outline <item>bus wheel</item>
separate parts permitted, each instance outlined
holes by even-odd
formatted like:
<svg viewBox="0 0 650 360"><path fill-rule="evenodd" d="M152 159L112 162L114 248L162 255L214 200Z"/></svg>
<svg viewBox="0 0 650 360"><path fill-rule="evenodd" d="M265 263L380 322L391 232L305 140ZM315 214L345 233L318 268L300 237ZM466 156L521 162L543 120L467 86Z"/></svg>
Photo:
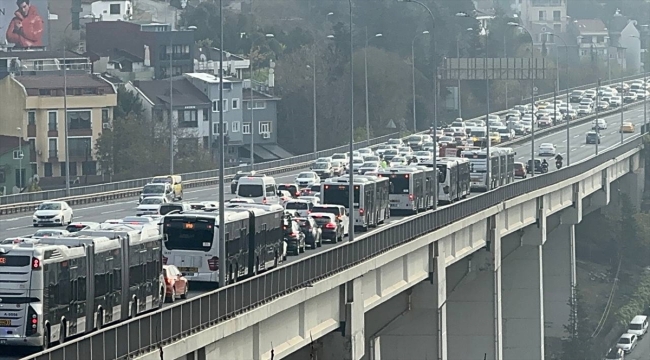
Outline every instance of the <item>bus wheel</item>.
<svg viewBox="0 0 650 360"><path fill-rule="evenodd" d="M43 350L46 350L50 348L50 329L49 324L44 327L43 336L43 344L42 346Z"/></svg>

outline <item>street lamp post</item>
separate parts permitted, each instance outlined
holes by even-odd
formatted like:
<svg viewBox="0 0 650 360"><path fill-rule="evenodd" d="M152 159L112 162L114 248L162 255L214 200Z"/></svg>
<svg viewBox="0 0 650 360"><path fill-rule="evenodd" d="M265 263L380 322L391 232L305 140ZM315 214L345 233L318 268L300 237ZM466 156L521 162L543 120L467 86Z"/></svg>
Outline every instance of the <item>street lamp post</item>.
<svg viewBox="0 0 650 360"><path fill-rule="evenodd" d="M648 131L647 126L647 96L644 96L643 100L644 110L644 125L641 132L642 134ZM650 65L650 64L646 64L647 60L647 52L646 54L643 68L644 74L644 84L647 84L647 72L646 70L648 65ZM639 40L640 45L642 45L642 40L640 36L632 35L629 37L633 37ZM623 101L623 97L621 92L621 108L622 110ZM643 25L641 26L647 29L648 25Z"/></svg>
<svg viewBox="0 0 650 360"><path fill-rule="evenodd" d="M254 156L255 136L255 131L254 108L255 110L254 102L253 79L253 64L252 53L255 45L258 40L265 40L274 37L274 34L268 33L262 37L258 38L252 42L250 52L249 58L250 66L250 98L249 102L251 119L251 139L250 158L250 162L251 170L253 169L255 162ZM220 131L221 136L223 137L224 129L221 128ZM223 103L220 104L222 113L224 109Z"/></svg>
<svg viewBox="0 0 650 360"><path fill-rule="evenodd" d="M432 45L432 67L433 89L433 137L432 156L433 168L437 175L437 154L436 152L437 146L437 102L438 90L437 73L435 57L436 53L435 23L435 18L432 12L428 6L418 0L397 0L401 2L413 3L417 4L426 10L430 17L432 22L431 34L433 42ZM437 191L434 191L434 201L433 210L437 209L438 197ZM438 177L436 174L436 180Z"/></svg>
<svg viewBox="0 0 650 360"><path fill-rule="evenodd" d="M364 66L365 88L365 105L366 127L366 137L367 145L369 145L370 137L370 132L369 109L369 103L368 80L367 55L368 44L370 39L367 32L367 26L365 29L365 36L364 59ZM378 33L373 36L373 38L378 38L384 35L380 33Z"/></svg>
<svg viewBox="0 0 650 360"><path fill-rule="evenodd" d="M66 42L64 38L63 47L63 74L64 86L63 92L64 120L64 144L65 150L64 154L65 158L65 182L66 196L70 196L70 183L69 150L68 141L69 143L69 123L67 113L68 112L67 105L67 51L66 46L67 40ZM70 26L73 25L71 21L64 29L63 35L65 39L65 34Z"/></svg>
<svg viewBox="0 0 650 360"><path fill-rule="evenodd" d="M23 136L21 127L17 127L18 139L19 151L18 155L19 159L19 178L18 182L19 186L19 190L22 191L23 185L23 181L22 158L23 160L22 142Z"/></svg>
<svg viewBox="0 0 650 360"><path fill-rule="evenodd" d="M348 219L349 223L348 228L349 236L348 238L349 242L354 242L354 222L355 215L353 214L354 208L354 173L352 160L354 156L354 60L353 23L353 11L352 0L348 0L349 8L349 30L350 52L350 122L349 145L349 162L348 166L349 172L348 202L349 214Z"/></svg>
<svg viewBox="0 0 650 360"><path fill-rule="evenodd" d="M531 56L530 67L529 71L531 75L531 111L532 115L531 122L531 176L535 176L535 116L534 111L535 107L534 96L535 92L534 79L534 71L533 67L534 51L534 39L532 35L525 27L518 23L514 22L508 22L508 25L521 29L527 33L530 37L531 41Z"/></svg>
<svg viewBox="0 0 650 360"><path fill-rule="evenodd" d="M218 188L219 198L219 214L218 247L220 256L218 257L219 267L219 287L226 287L226 260L225 221L225 181L224 176L225 154L224 156L225 142L222 130L219 137L219 184ZM220 49L219 67L220 71L219 78L219 101L223 107L223 79L224 75L223 68L224 38L223 34L224 32L223 0L219 0L219 9L220 41L219 45ZM219 128L223 130L224 124L224 111L219 111ZM212 128L209 133L212 134Z"/></svg>
<svg viewBox="0 0 650 360"><path fill-rule="evenodd" d="M312 60L312 66L313 96L313 151L315 157L318 150L317 141L317 96L316 69L316 62L317 58L316 53L317 38L313 33L314 42L312 48L313 57ZM326 16L326 21L335 13L329 12ZM328 35L327 38L334 38L334 35Z"/></svg>
<svg viewBox="0 0 650 360"><path fill-rule="evenodd" d="M414 36L412 42L411 56L412 64L412 102L413 124L413 133L417 132L417 127L416 106L416 88L415 69L416 71L415 64L415 52L414 47L415 41L419 35L425 35L430 33L427 29L421 33ZM460 113L460 108L459 111Z"/></svg>
<svg viewBox="0 0 650 360"><path fill-rule="evenodd" d="M571 150L570 143L570 129L569 106L570 103L569 98L569 89L567 85L566 92L566 145L566 165L569 166L570 164L570 154ZM562 41L566 51L566 78L568 82L569 70L569 49L566 42L563 38L556 34L549 32L545 33L552 36ZM557 70L556 74L557 80L557 90L559 93L559 62L557 57L558 53L556 46L556 64Z"/></svg>
<svg viewBox="0 0 650 360"><path fill-rule="evenodd" d="M490 113L490 85L488 73L488 50L489 46L488 39L489 34L487 26L487 20L493 18L492 16L488 16L484 14L480 13L483 20L486 20L485 25L482 24L482 30L484 31L485 41L484 66L484 73L486 84L486 161L486 187L488 191L493 187L493 182L491 176L491 144L490 121L489 117ZM478 16L472 16L464 12L459 12L455 16L473 18L479 20Z"/></svg>

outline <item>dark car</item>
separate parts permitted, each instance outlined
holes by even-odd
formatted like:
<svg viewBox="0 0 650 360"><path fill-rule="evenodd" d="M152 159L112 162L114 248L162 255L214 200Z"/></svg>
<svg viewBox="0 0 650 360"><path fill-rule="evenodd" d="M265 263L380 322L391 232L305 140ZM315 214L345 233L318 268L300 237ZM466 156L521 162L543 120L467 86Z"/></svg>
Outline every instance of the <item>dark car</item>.
<svg viewBox="0 0 650 360"><path fill-rule="evenodd" d="M321 230L321 238L329 240L331 242L335 242L342 241L344 234L344 229L340 219L338 219L336 215L330 213L320 212L315 212L310 215Z"/></svg>
<svg viewBox="0 0 650 360"><path fill-rule="evenodd" d="M309 245L311 249L314 249L322 246L322 232L319 226L312 217L303 217L301 218L297 218L295 219L300 226L301 230L305 235L305 242Z"/></svg>
<svg viewBox="0 0 650 360"><path fill-rule="evenodd" d="M586 135L586 144L600 144L601 142L601 135L598 133L594 131L588 131Z"/></svg>
<svg viewBox="0 0 650 360"><path fill-rule="evenodd" d="M290 217L285 219L283 229L284 227L284 239L287 244L287 252L296 255L305 252L306 246L305 238L305 234L301 230L299 223L295 221L296 217Z"/></svg>
<svg viewBox="0 0 650 360"><path fill-rule="evenodd" d="M231 194L235 194L237 189L239 179L243 177L248 176L255 175L255 171L246 172L240 171L234 176L234 177L232 181L231 182Z"/></svg>
<svg viewBox="0 0 650 360"><path fill-rule="evenodd" d="M292 196L292 197L296 198L300 196L300 191L299 187L295 184L281 184L276 188L280 191L281 190L288 191Z"/></svg>
<svg viewBox="0 0 650 360"><path fill-rule="evenodd" d="M515 162L514 165L514 175L515 177L526 178L527 174L526 165L525 167L524 163L519 162Z"/></svg>
<svg viewBox="0 0 650 360"><path fill-rule="evenodd" d="M100 226L100 224L96 222L73 222L67 226L65 230L71 233L78 232L78 231L87 230L98 229Z"/></svg>

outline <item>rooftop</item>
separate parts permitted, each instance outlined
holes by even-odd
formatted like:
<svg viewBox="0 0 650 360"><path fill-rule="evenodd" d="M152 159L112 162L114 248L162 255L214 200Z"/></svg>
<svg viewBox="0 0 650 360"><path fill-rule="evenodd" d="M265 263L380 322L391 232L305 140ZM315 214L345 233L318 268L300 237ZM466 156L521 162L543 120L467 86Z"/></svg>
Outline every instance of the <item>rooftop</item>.
<svg viewBox="0 0 650 360"><path fill-rule="evenodd" d="M209 106L211 103L210 99L197 88L188 80L182 77L172 79L173 97L173 106ZM133 82L133 85L147 98L156 105L169 104L169 79L163 80L139 81Z"/></svg>
<svg viewBox="0 0 650 360"><path fill-rule="evenodd" d="M27 89L59 89L64 87L64 76L57 74L49 74L46 75L15 76L15 80L22 84ZM88 74L67 74L67 86L71 88L83 88L108 87L112 89L109 93L115 93L115 90L112 85L100 77Z"/></svg>
<svg viewBox="0 0 650 360"><path fill-rule="evenodd" d="M69 59L87 58L84 56L71 51L66 51L64 56L64 51L0 51L0 58L13 58L17 57L20 59L28 60L51 59L61 59L65 57Z"/></svg>
<svg viewBox="0 0 650 360"><path fill-rule="evenodd" d="M582 34L587 33L587 34L596 33L602 33L607 34L608 30L606 26L601 19L581 19L575 21L574 24L579 32Z"/></svg>
<svg viewBox="0 0 650 360"><path fill-rule="evenodd" d="M280 100L280 98L267 94L254 90L253 91L253 100ZM243 88L242 93L243 101L249 101L251 98L251 89L249 88Z"/></svg>
<svg viewBox="0 0 650 360"><path fill-rule="evenodd" d="M219 77L212 74L206 73L186 73L185 76L189 77L209 83L214 84L218 84L220 83L220 79ZM230 78L224 78L222 82L226 83L241 82L236 79Z"/></svg>
<svg viewBox="0 0 650 360"><path fill-rule="evenodd" d="M201 55L205 55L206 60L219 61L220 59L220 49L215 47L201 47L197 46L195 49L195 59L199 60L201 59ZM236 55L231 53L227 51L224 51L224 62L229 61L248 61L248 59L240 55Z"/></svg>

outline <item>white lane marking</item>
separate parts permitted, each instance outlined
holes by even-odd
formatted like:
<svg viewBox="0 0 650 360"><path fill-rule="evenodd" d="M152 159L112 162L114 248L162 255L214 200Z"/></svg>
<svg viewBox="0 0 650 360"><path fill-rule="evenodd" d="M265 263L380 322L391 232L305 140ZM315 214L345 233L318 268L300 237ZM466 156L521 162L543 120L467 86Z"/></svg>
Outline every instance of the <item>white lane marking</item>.
<svg viewBox="0 0 650 360"><path fill-rule="evenodd" d="M102 214L106 214L118 212L125 211L122 209L115 209L117 210L113 210L102 212L100 213Z"/></svg>
<svg viewBox="0 0 650 360"><path fill-rule="evenodd" d="M9 231L21 229L30 227L28 226L22 226L20 227L16 227L10 228L4 229L8 231Z"/></svg>

